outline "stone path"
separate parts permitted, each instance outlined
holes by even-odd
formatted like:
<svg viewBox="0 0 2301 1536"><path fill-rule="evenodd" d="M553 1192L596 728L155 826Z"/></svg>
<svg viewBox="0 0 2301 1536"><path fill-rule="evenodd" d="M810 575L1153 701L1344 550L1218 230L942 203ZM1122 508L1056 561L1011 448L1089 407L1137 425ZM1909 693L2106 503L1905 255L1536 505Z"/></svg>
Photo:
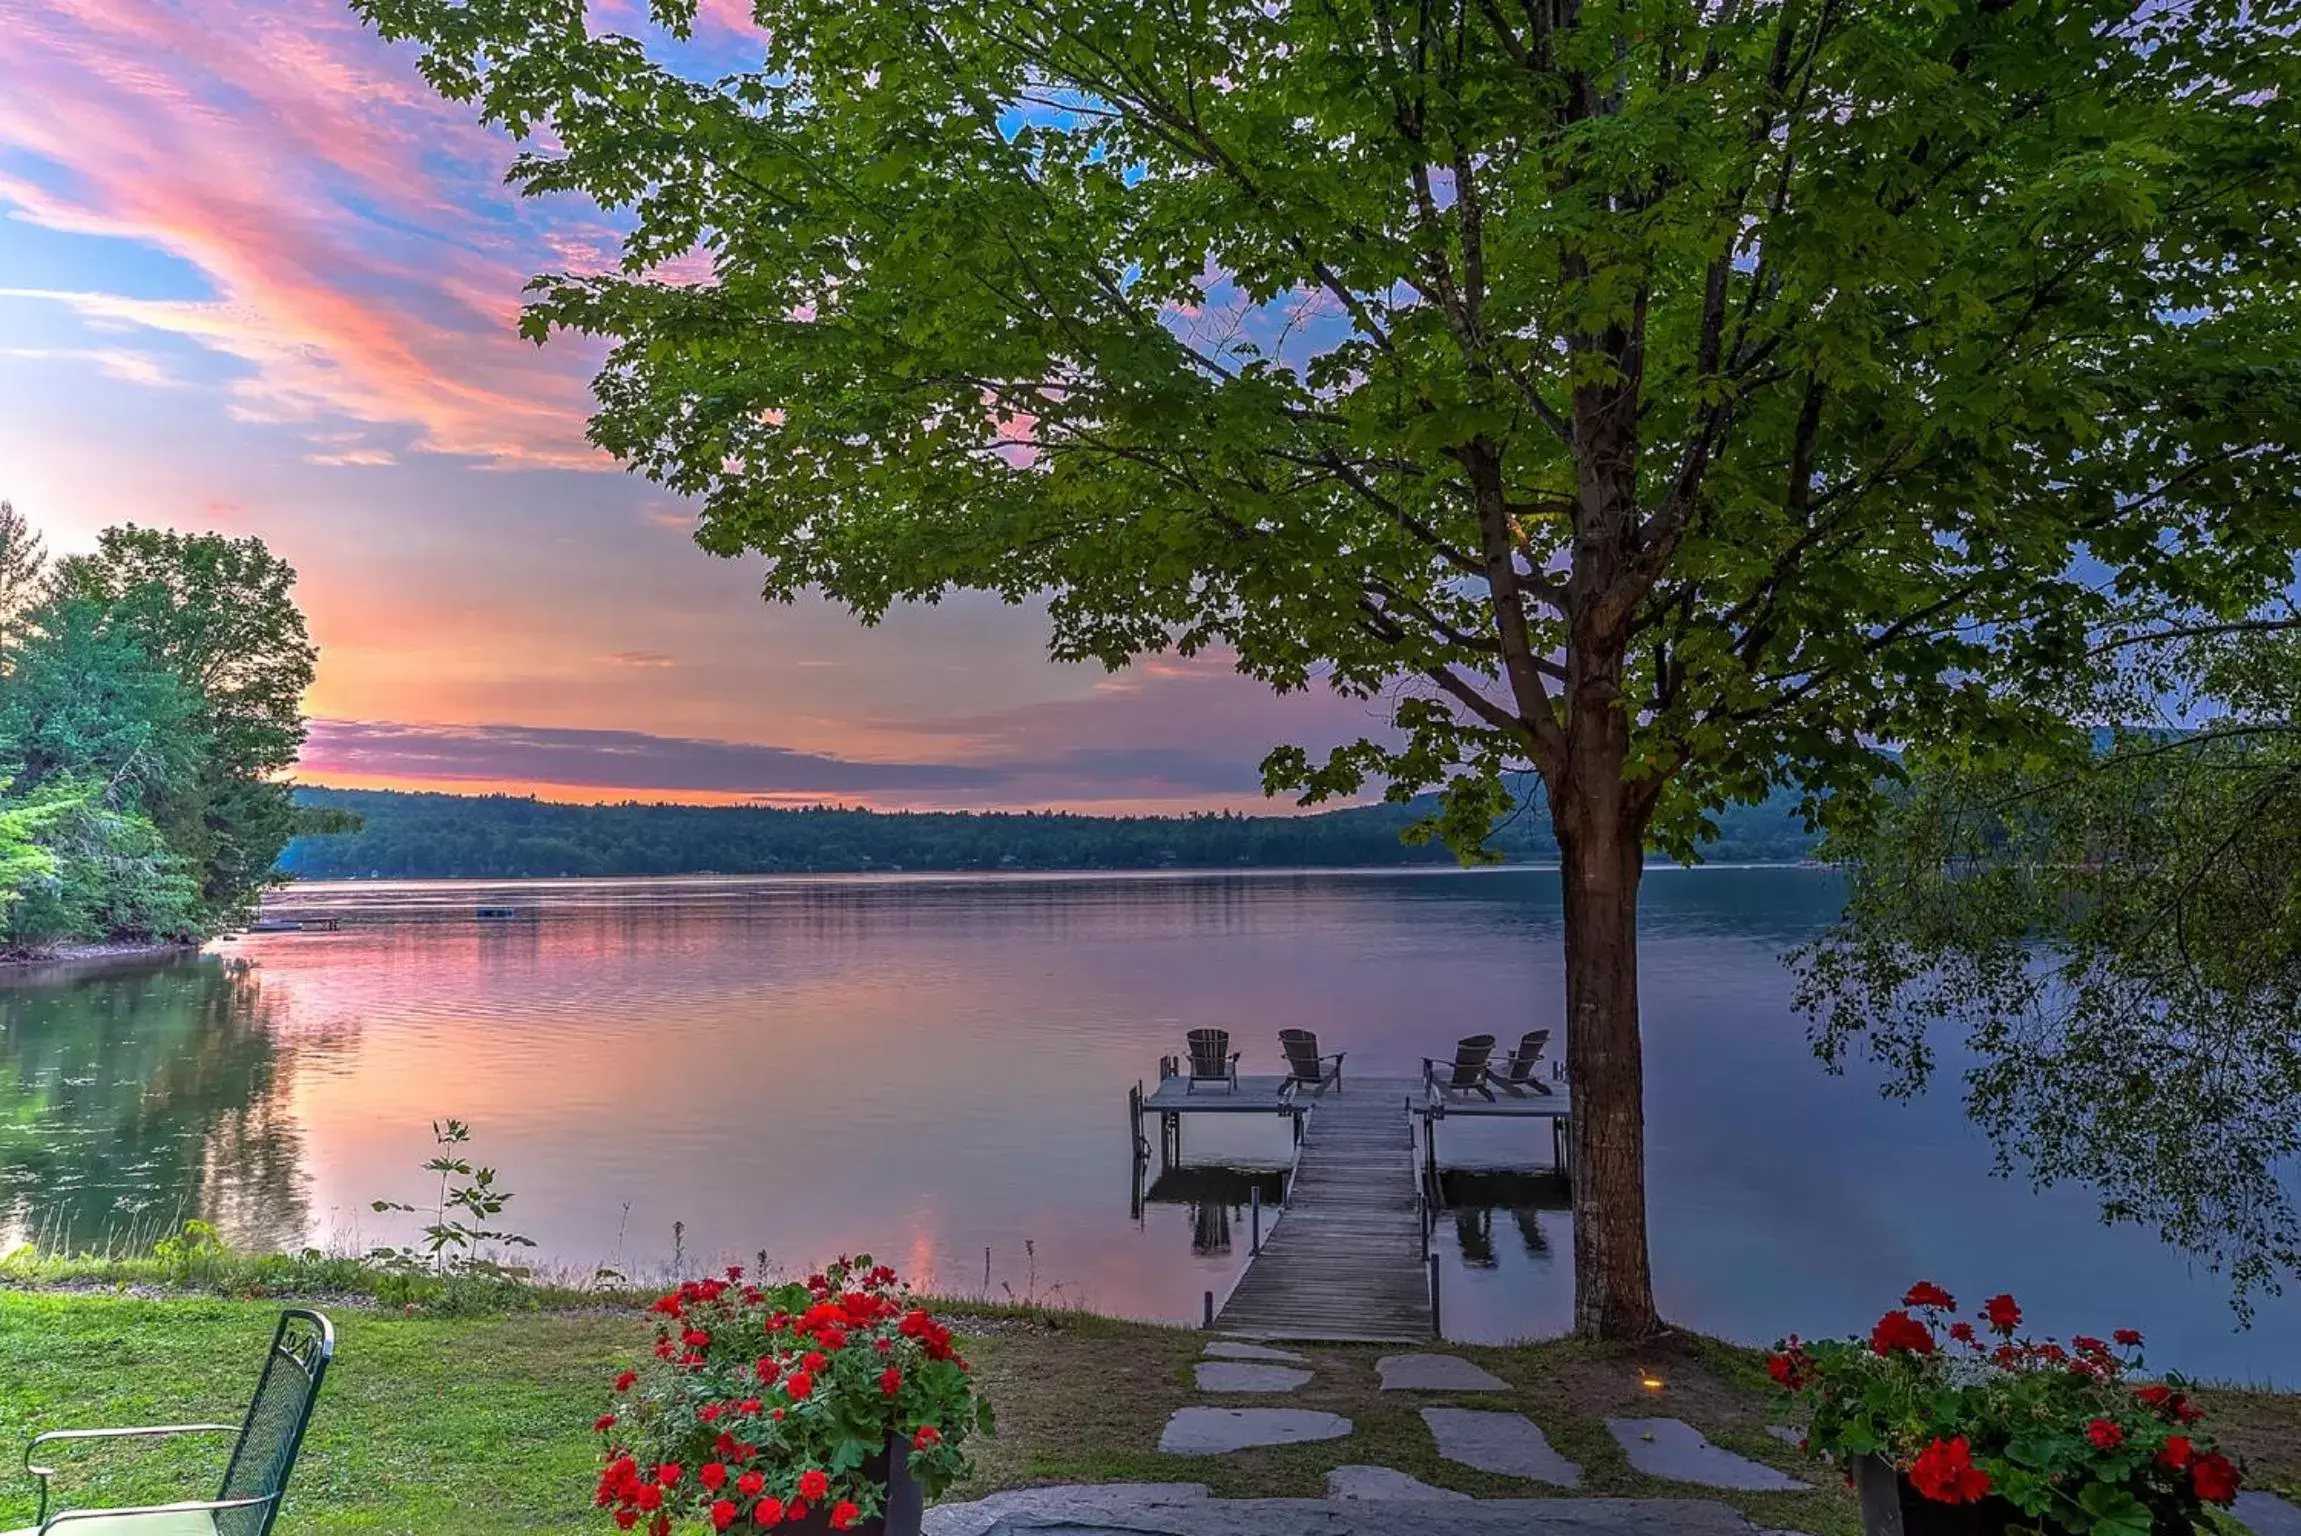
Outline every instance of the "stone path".
<svg viewBox="0 0 2301 1536"><path fill-rule="evenodd" d="M1463 1392L1507 1391L1508 1383L1461 1357L1429 1354L1408 1354L1382 1357L1376 1363L1382 1391L1409 1390Z"/></svg>
<svg viewBox="0 0 2301 1536"><path fill-rule="evenodd" d="M1313 1410L1260 1408L1232 1409L1193 1406L1176 1410L1163 1430L1158 1449L1169 1454L1189 1455L1220 1454L1254 1446L1287 1444L1340 1438L1351 1433L1351 1421L1338 1415Z"/></svg>
<svg viewBox="0 0 2301 1536"><path fill-rule="evenodd" d="M2257 1536L2301 1536L2301 1509L2273 1494L2256 1490L2240 1492L2231 1513Z"/></svg>
<svg viewBox="0 0 2301 1536"><path fill-rule="evenodd" d="M1237 1360L1276 1362L1300 1364L1305 1362L1305 1356L1289 1351L1240 1341L1223 1339L1209 1342L1202 1351L1209 1357Z"/></svg>
<svg viewBox="0 0 2301 1536"><path fill-rule="evenodd" d="M1037 1488L996 1494L976 1503L939 1506L925 1511L924 1536L1236 1536L1757 1536L1756 1528L1725 1504L1701 1499L1521 1499L1491 1500L1407 1498L1221 1500L1196 1483Z"/></svg>
<svg viewBox="0 0 2301 1536"><path fill-rule="evenodd" d="M1199 1362L1195 1367L1195 1382L1200 1391L1220 1393L1283 1393L1295 1390L1311 1381L1314 1373L1307 1369L1258 1362L1217 1360Z"/></svg>
<svg viewBox="0 0 2301 1536"><path fill-rule="evenodd" d="M1335 1468L1327 1474L1325 1486L1327 1498L1331 1500L1444 1500L1467 1501L1471 1496L1457 1491L1435 1487L1394 1469L1369 1465L1346 1465Z"/></svg>
<svg viewBox="0 0 2301 1536"><path fill-rule="evenodd" d="M1570 1489L1581 1486L1581 1469L1551 1448L1539 1427L1520 1413L1432 1407L1421 1410L1441 1457L1481 1470L1539 1481Z"/></svg>
<svg viewBox="0 0 2301 1536"><path fill-rule="evenodd" d="M1692 1426L1672 1418L1608 1418L1605 1424L1636 1470L1657 1478L1718 1488L1759 1491L1807 1490L1812 1486L1772 1467L1735 1454L1712 1443Z"/></svg>

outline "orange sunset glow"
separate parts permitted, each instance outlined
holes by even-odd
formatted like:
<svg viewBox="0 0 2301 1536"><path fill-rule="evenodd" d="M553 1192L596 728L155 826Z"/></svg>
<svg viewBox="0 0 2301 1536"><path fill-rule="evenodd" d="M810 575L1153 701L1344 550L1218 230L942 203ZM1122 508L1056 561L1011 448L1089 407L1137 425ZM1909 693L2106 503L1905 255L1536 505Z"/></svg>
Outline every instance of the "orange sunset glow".
<svg viewBox="0 0 2301 1536"><path fill-rule="evenodd" d="M588 207L517 200L500 182L512 148L423 85L407 52L376 41L336 0L0 0L0 67L42 88L0 100L0 489L59 552L85 548L98 528L125 521L258 536L293 563L321 658L302 776L313 784L536 794L556 799L1136 811L1265 807L1255 765L1281 740L1319 747L1365 733L1381 706L1315 692L1279 702L1215 658L1157 661L1118 675L1047 662L1040 612L967 596L866 629L824 604L764 605L755 564L709 557L692 544L693 510L623 470L583 441L594 352L572 339L539 349L515 336L522 285L535 271L595 268L612 259L616 232ZM735 0L706 4L691 49L702 68L756 46ZM636 4L598 8L617 24L646 25Z"/></svg>

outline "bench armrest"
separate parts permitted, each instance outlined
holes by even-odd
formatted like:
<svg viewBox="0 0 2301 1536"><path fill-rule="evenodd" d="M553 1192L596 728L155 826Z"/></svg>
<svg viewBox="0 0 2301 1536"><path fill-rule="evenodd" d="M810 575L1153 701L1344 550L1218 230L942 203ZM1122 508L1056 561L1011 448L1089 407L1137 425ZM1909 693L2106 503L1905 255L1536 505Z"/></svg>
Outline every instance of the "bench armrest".
<svg viewBox="0 0 2301 1536"><path fill-rule="evenodd" d="M48 1431L37 1436L27 1445L24 1455L24 1469L30 1475L43 1478L55 1475L55 1469L35 1465L32 1460L34 1453L44 1444L127 1438L154 1438L193 1433L238 1433L243 1426L237 1424L191 1424L181 1425L94 1429L71 1429Z"/></svg>
<svg viewBox="0 0 2301 1536"><path fill-rule="evenodd" d="M98 1429L70 1429L49 1431L36 1436L26 1447L23 1458L23 1471L39 1483L40 1517L45 1519L49 1479L57 1475L54 1467L34 1464L33 1457L42 1445L131 1438L156 1438L195 1433L239 1433L242 1426L235 1424L191 1424L183 1425Z"/></svg>
<svg viewBox="0 0 2301 1536"><path fill-rule="evenodd" d="M264 1506L273 1503L277 1496L272 1493L242 1498L177 1502L168 1504L66 1511L45 1519L37 1528L39 1536L49 1536L53 1533L71 1536L75 1523L96 1520L131 1521L139 1517L156 1517L194 1512L218 1513Z"/></svg>

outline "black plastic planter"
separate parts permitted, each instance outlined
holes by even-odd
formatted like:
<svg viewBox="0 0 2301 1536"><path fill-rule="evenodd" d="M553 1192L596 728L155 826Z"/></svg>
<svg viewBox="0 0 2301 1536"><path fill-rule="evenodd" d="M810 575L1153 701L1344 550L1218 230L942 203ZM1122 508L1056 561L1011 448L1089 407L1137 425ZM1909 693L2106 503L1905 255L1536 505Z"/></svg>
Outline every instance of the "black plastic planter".
<svg viewBox="0 0 2301 1536"><path fill-rule="evenodd" d="M1866 1536L1999 1536L2026 1519L2017 1505L1995 1495L1970 1504L1947 1504L1920 1496L1891 1462L1876 1456L1853 1457L1850 1463Z"/></svg>
<svg viewBox="0 0 2301 1536"><path fill-rule="evenodd" d="M863 1470L873 1481L885 1481L887 1490L881 1515L851 1526L845 1536L920 1536L924 1504L923 1491L908 1470L908 1444L900 1438L890 1438L886 1451L865 1464ZM828 1509L815 1509L803 1521L777 1526L777 1532L789 1532L799 1536L828 1536L832 1529Z"/></svg>

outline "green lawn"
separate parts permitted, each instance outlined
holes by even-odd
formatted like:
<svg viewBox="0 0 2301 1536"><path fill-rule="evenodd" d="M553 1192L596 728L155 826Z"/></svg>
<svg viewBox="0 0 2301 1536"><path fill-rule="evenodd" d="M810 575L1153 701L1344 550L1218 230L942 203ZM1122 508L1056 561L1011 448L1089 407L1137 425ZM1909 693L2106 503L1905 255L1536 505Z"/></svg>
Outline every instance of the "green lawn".
<svg viewBox="0 0 2301 1536"><path fill-rule="evenodd" d="M607 1376L648 1337L632 1310L550 1311L487 1317L439 1317L340 1305L338 1353L278 1530L281 1536L386 1532L422 1536L610 1530L587 1505L596 1449L588 1425L603 1406ZM1000 1435L980 1445L980 1476L961 1496L1030 1483L1125 1480L1204 1481L1224 1496L1316 1495L1334 1464L1370 1461L1479 1496L1536 1496L1554 1491L1439 1461L1416 1412L1431 1396L1377 1393L1372 1347L1305 1346L1317 1378L1284 1403L1344 1413L1357 1427L1346 1440L1184 1460L1156 1453L1157 1431L1172 1408L1204 1400L1190 1378L1204 1335L1083 1315L1006 1313L961 1320L980 1379L1001 1417ZM49 1428L237 1418L278 1303L0 1291L0 1469L13 1469L22 1439ZM1829 1471L1764 1433L1780 1409L1754 1353L1684 1335L1634 1354L1561 1342L1496 1349L1450 1346L1511 1383L1512 1392L1454 1401L1527 1412L1560 1451L1582 1464L1590 1496L1704 1496L1634 1474L1601 1423L1607 1415L1671 1415L1695 1424L1717 1442L1817 1482L1816 1493L1731 1497L1763 1527L1852 1536L1859 1519ZM178 1442L89 1455L67 1486L97 1504L210 1492L223 1448ZM2215 1393L2216 1429L2248 1459L2254 1483L2285 1487L2301 1468L2301 1408L2292 1397ZM30 1521L34 1507L26 1486L0 1476L0 1531Z"/></svg>

